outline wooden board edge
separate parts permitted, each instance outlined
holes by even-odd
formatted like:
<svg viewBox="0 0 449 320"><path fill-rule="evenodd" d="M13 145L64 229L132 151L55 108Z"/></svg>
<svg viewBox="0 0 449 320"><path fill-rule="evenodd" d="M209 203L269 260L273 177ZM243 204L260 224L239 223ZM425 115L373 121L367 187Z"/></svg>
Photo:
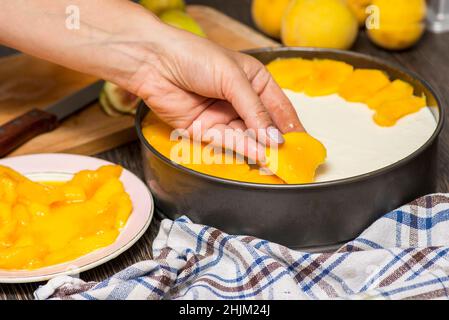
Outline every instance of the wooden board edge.
<svg viewBox="0 0 449 320"><path fill-rule="evenodd" d="M203 5L188 5L186 9L188 13L194 17L200 12L203 14L205 13L212 17L215 22L227 28L228 25L233 25L233 29L243 36L254 39L261 43L261 46L273 47L277 47L281 45L280 43L264 35L258 31L242 23L211 7Z"/></svg>

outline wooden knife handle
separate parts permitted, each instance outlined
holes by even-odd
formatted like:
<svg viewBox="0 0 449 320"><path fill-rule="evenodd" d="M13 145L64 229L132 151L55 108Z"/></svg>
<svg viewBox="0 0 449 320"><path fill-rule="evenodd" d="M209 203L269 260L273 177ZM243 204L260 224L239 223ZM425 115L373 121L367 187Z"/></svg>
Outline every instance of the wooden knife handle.
<svg viewBox="0 0 449 320"><path fill-rule="evenodd" d="M50 113L37 109L33 109L1 126L0 127L0 158L6 155L29 140L40 134L51 131L57 127L58 123L57 117Z"/></svg>

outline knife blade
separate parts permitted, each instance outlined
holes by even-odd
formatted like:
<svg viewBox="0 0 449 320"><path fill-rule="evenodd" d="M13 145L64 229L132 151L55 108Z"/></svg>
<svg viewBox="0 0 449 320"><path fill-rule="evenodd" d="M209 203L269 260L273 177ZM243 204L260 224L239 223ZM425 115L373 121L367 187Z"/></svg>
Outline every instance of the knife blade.
<svg viewBox="0 0 449 320"><path fill-rule="evenodd" d="M58 122L62 120L97 100L102 89L105 81L98 81L78 91L73 94L66 97L46 108L45 111L52 114L56 115Z"/></svg>
<svg viewBox="0 0 449 320"><path fill-rule="evenodd" d="M38 135L54 130L58 126L61 121L97 100L105 82L101 80L94 83L70 95L65 97L53 104L42 110L36 108L31 110L8 122L0 126L0 157L4 156Z"/></svg>

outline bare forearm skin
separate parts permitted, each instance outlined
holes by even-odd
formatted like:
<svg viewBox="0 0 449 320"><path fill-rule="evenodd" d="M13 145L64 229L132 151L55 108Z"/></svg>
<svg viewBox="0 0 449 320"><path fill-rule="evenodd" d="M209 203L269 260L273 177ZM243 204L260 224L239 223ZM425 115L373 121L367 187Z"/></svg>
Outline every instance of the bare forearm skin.
<svg viewBox="0 0 449 320"><path fill-rule="evenodd" d="M127 0L1 0L0 17L0 42L21 51L64 66L105 79L112 81L132 91L136 91L139 84L132 82L144 62L150 59L155 59L158 48L157 41L161 41L161 34L165 34L169 38L170 28L163 24L151 13L142 7ZM71 5L79 7L80 17L80 29L67 28L67 17L66 8Z"/></svg>
<svg viewBox="0 0 449 320"><path fill-rule="evenodd" d="M278 144L284 142L280 132L304 131L293 107L287 97L271 76L262 63L249 56L223 48L203 38L182 30L166 25L146 9L128 0L0 0L0 42L25 52L67 67L111 81L142 98L162 120L177 128L190 128L195 120L205 122L207 130L217 126L221 127L237 123L239 127L252 129L262 133L257 137L263 141L269 141L263 137L269 136L271 143ZM67 15L66 10L68 6L78 6L80 14L80 29L67 28Z"/></svg>

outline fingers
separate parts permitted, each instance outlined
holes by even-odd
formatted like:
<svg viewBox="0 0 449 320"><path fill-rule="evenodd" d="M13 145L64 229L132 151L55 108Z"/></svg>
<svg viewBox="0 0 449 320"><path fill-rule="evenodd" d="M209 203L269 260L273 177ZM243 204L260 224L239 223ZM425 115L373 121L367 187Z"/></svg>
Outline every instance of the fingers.
<svg viewBox="0 0 449 320"><path fill-rule="evenodd" d="M225 148L232 150L238 154L248 158L249 162L253 164L265 162L265 150L264 146L256 142L248 133L248 129L235 110L229 102L221 100L215 100L203 111L187 129L188 132L194 140L210 143L216 147Z"/></svg>
<svg viewBox="0 0 449 320"><path fill-rule="evenodd" d="M262 103L266 109L274 123L283 133L294 131L305 131L291 102L262 63L256 59L252 57L240 54L238 62L247 75L255 92L259 96Z"/></svg>
<svg viewBox="0 0 449 320"><path fill-rule="evenodd" d="M199 132L195 132L195 134L201 133L203 136L208 129L213 127L218 124L227 124L234 120L239 118L239 116L234 108L227 101L211 99L211 100L204 102L209 105L207 105L202 113L198 115L192 123L187 129L188 133L192 135L194 134L194 130L195 124L201 124L201 126L195 126L202 130Z"/></svg>
<svg viewBox="0 0 449 320"><path fill-rule="evenodd" d="M230 102L240 117L244 122L248 128L253 130L254 134L259 142L268 145L272 143L276 144L280 144L284 142L281 132L274 126L271 116L257 93L252 86L248 78L241 68L234 67L233 71L228 72L224 81L223 88L223 94L226 100Z"/></svg>
<svg viewBox="0 0 449 320"><path fill-rule="evenodd" d="M214 146L221 148L225 147L225 148L233 151L237 154L246 157L249 164L263 164L266 162L265 153L265 147L246 134L245 129L246 127L242 120L233 120L229 125L221 124L217 124L206 130L205 134L203 137L203 141L209 143Z"/></svg>
<svg viewBox="0 0 449 320"><path fill-rule="evenodd" d="M255 163L263 164L266 162L265 153L265 147L247 134L243 135L237 135L235 138L235 145L236 147L232 150L245 156L250 160L250 164ZM228 126L233 130L237 132L244 132L248 129L242 119L238 119L229 123ZM243 152L240 151L243 150Z"/></svg>
<svg viewBox="0 0 449 320"><path fill-rule="evenodd" d="M260 94L260 98L269 113L275 124L283 134L294 131L304 132L305 130L291 102L282 90L270 75L267 84L263 87L263 91Z"/></svg>

